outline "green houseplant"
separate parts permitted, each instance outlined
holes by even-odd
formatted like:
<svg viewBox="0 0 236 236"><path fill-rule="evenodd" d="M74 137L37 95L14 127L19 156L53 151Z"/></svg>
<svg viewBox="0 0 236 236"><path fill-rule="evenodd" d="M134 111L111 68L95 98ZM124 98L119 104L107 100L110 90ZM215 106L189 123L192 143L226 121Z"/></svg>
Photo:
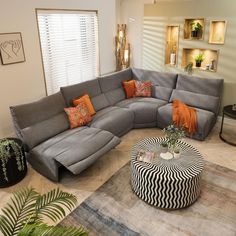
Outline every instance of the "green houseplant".
<svg viewBox="0 0 236 236"><path fill-rule="evenodd" d="M200 36L202 33L203 26L197 21L193 21L190 23L191 29L191 35L193 38L200 37Z"/></svg>
<svg viewBox="0 0 236 236"><path fill-rule="evenodd" d="M176 146L177 141L182 138L185 137L185 132L184 127L179 127L174 124L172 124L163 129L163 131L166 137L166 142L167 140L169 150L173 153L175 149L176 150L177 149Z"/></svg>
<svg viewBox="0 0 236 236"><path fill-rule="evenodd" d="M0 186L3 187L11 185L19 181L25 176L27 169L27 167L25 161L25 156L24 151L22 146L22 142L18 139L14 138L5 138L0 140Z"/></svg>
<svg viewBox="0 0 236 236"><path fill-rule="evenodd" d="M54 189L47 193L42 195L37 192L32 188L25 188L15 193L11 199L11 203L8 203L7 206L2 209L3 214L0 217L0 230L4 236L11 236L15 235L22 236L87 236L88 234L81 225L79 228L72 227L52 226L44 223L43 221L46 217L54 222L56 222L66 215L65 208L70 211L75 207L77 201L75 196L66 192L64 192L58 189Z"/></svg>
<svg viewBox="0 0 236 236"><path fill-rule="evenodd" d="M196 67L201 67L201 64L202 62L205 58L203 53L198 54L196 57L195 55L195 59L194 57L196 63Z"/></svg>

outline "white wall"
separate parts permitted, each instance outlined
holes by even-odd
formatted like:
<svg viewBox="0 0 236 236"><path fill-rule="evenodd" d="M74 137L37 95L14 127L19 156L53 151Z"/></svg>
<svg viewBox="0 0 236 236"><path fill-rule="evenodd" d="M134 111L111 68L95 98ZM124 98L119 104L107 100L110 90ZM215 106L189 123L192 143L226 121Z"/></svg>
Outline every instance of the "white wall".
<svg viewBox="0 0 236 236"><path fill-rule="evenodd" d="M0 33L15 32L21 32L22 34L26 61L27 62L9 65L0 65L0 138L14 134L9 110L9 106L18 104L27 103L45 96L45 89L39 41L36 21L35 8L67 9L94 10L98 10L99 18L99 31L100 53L100 69L101 75L115 70L114 43L114 39L116 27L116 0L30 0L21 1L17 0L0 0L1 4L0 13L1 18L0 25Z"/></svg>

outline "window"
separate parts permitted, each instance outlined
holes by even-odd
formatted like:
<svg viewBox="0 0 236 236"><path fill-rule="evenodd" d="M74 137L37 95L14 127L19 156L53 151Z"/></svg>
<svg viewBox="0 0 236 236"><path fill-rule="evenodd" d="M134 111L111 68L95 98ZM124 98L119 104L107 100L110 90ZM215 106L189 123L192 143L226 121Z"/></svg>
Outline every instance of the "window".
<svg viewBox="0 0 236 236"><path fill-rule="evenodd" d="M60 87L69 85L93 79L97 76L99 71L98 66L99 65L98 58L98 21L96 12L68 11L37 10L37 15L40 39L43 59L43 63L46 83L47 94L49 95L59 91Z"/></svg>

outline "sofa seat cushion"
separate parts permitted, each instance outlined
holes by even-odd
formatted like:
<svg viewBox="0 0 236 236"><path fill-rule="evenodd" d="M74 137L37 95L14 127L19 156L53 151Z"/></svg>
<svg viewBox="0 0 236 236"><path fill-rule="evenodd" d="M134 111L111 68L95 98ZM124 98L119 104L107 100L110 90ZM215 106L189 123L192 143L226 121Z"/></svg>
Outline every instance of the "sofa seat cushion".
<svg viewBox="0 0 236 236"><path fill-rule="evenodd" d="M83 170L89 165L93 163L95 159L106 153L120 143L120 139L116 137L111 133L106 131L94 128L84 127L80 127L72 130L68 130L55 136L32 149L30 152L30 157L31 155L33 159L37 158L39 162L45 162L45 166L52 165L57 165L57 162L64 166L73 173L76 174L80 173Z"/></svg>
<svg viewBox="0 0 236 236"><path fill-rule="evenodd" d="M159 99L147 97L135 97L137 98L132 98L124 100L116 104L116 106L124 108L128 108L130 110L134 112L134 124L147 124L155 122L156 124L157 110L160 106L164 105L168 102Z"/></svg>
<svg viewBox="0 0 236 236"><path fill-rule="evenodd" d="M115 135L120 136L124 134L133 128L134 115L132 111L125 109L117 107L108 107L97 112L92 121L90 124L91 127L100 128L98 129L106 130L114 134Z"/></svg>
<svg viewBox="0 0 236 236"><path fill-rule="evenodd" d="M205 138L208 134L215 123L216 119L214 113L210 111L204 110L199 108L195 108L197 113L197 133L194 134L193 137L199 140L204 140ZM164 106L163 106L158 109L157 118L157 126L160 128L164 128L168 125L172 123L172 104L168 104Z"/></svg>

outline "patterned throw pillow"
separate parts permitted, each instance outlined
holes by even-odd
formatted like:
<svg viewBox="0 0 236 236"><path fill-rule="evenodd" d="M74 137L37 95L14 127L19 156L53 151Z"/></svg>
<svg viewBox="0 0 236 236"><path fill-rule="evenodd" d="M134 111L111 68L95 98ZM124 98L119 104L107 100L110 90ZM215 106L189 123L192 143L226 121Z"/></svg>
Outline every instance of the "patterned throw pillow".
<svg viewBox="0 0 236 236"><path fill-rule="evenodd" d="M151 85L152 85L150 81L135 81L135 96L138 97L151 97Z"/></svg>
<svg viewBox="0 0 236 236"><path fill-rule="evenodd" d="M135 96L135 80L132 80L128 81L122 81L122 84L126 94L126 98L131 98Z"/></svg>
<svg viewBox="0 0 236 236"><path fill-rule="evenodd" d="M75 107L64 108L65 111L68 116L69 121L70 123L70 127L71 129L85 125L89 123L92 119L87 107L85 103L86 102L82 102Z"/></svg>
<svg viewBox="0 0 236 236"><path fill-rule="evenodd" d="M72 102L74 106L76 106L81 103L84 102L86 105L91 116L95 114L96 114L95 110L90 99L89 95L87 94L84 95L79 98L73 100Z"/></svg>

